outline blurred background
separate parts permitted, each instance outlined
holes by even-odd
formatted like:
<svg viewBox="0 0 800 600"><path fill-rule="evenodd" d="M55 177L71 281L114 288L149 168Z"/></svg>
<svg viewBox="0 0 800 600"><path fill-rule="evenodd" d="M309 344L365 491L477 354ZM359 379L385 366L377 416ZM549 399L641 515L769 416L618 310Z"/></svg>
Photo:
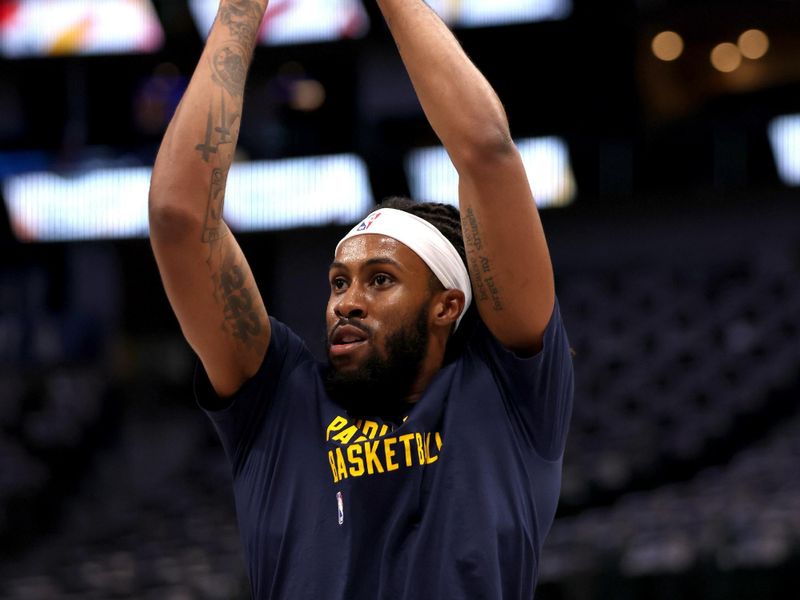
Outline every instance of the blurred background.
<svg viewBox="0 0 800 600"><path fill-rule="evenodd" d="M793 598L800 583L800 95L800 3L792 0L438 0L429 3L444 17L503 99L545 223L556 269L559 298L575 355L576 396L559 513L543 552L538 598L545 600ZM195 361L166 302L147 238L147 182L158 144L196 63L216 8L216 0L0 0L0 596L3 600L136 598L177 600L247 598L227 464L212 428L194 403L190 383ZM374 3L360 0L272 0L248 84L237 162L228 181L227 218L250 260L271 313L292 326L321 354L327 267L336 241L372 204L391 194L454 203L454 175L424 118Z"/></svg>

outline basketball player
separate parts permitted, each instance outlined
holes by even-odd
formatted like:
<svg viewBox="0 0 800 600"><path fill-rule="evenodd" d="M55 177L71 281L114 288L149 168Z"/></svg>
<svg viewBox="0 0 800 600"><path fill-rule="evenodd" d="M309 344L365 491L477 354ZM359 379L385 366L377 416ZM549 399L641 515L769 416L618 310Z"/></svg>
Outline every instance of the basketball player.
<svg viewBox="0 0 800 600"><path fill-rule="evenodd" d="M459 209L392 198L353 227L333 251L327 312L328 362L318 365L297 335L267 313L248 263L221 216L226 180L240 128L244 85L267 0L223 0L195 73L167 131L155 165L150 196L151 240L165 288L185 336L202 361L195 383L197 398L215 425L232 468L237 516L254 597L303 600L533 598L541 547L552 522L559 493L562 459L572 399L572 365L555 293L551 263L536 207L500 101L443 23L422 0L377 0L429 121L459 172Z"/></svg>

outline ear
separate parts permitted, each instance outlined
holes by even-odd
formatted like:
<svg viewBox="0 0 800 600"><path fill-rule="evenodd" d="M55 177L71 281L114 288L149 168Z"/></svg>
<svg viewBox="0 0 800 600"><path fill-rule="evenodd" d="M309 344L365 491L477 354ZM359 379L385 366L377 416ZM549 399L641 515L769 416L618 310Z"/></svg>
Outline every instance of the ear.
<svg viewBox="0 0 800 600"><path fill-rule="evenodd" d="M433 325L451 329L457 320L461 313L465 304L465 298L464 294L461 290L449 289L437 293L430 313Z"/></svg>

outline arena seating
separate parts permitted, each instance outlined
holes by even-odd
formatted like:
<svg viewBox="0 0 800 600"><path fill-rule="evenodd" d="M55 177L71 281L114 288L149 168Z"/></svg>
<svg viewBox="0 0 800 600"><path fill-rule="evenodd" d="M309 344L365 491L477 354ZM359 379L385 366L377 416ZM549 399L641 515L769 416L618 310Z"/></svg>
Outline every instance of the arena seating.
<svg viewBox="0 0 800 600"><path fill-rule="evenodd" d="M732 256L689 270L680 265L667 265L660 269L609 270L575 275L561 281L560 299L575 353L576 401L568 449L562 502L579 507L595 493L625 491L638 482L650 482L665 475L659 472L686 462L695 463L737 429L737 425L763 410L771 390L788 384L795 377L800 360L800 282L797 265L790 263L791 247Z"/></svg>
<svg viewBox="0 0 800 600"><path fill-rule="evenodd" d="M800 549L800 480L797 476L800 453L800 413L778 427L767 439L738 453L728 464L703 470L689 481L665 485L654 490L626 495L612 506L587 510L577 515L557 520L551 532L544 555L542 579L563 579L579 573L613 565L625 575L634 576L682 571L701 561L711 562L726 570L763 568L781 564Z"/></svg>
<svg viewBox="0 0 800 600"><path fill-rule="evenodd" d="M200 598L229 598L243 585L239 540L233 513L230 480L226 462L201 416L185 410L157 424L141 416L126 422L115 447L94 462L92 479L65 503L62 524L47 540L30 551L9 570L0 568L0 598L24 600L51 598L89 599L134 598L177 600Z"/></svg>

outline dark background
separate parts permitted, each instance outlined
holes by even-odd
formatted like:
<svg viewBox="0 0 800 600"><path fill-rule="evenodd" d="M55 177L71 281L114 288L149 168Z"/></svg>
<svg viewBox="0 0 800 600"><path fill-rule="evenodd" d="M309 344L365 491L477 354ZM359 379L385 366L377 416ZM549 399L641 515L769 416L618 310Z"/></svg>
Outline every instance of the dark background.
<svg viewBox="0 0 800 600"><path fill-rule="evenodd" d="M786 598L797 589L800 560L800 414L798 407L800 352L800 194L779 180L766 131L774 116L800 112L800 3L795 1L575 0L573 15L565 21L457 31L458 38L504 100L515 137L558 135L567 141L579 191L571 207L543 211L576 368L575 414L566 459L560 513L543 552L539 597L544 599L725 598ZM4 215L0 231L0 598L237 598L246 593L226 464L214 433L193 402L190 385L194 359L167 304L147 239L24 245L14 239ZM373 28L363 40L257 49L248 87L240 144L243 156L256 159L353 151L366 159L375 198L409 193L402 162L409 148L435 143L376 8L368 3ZM108 165L151 165L167 120L203 47L184 2L154 0L166 32L166 47L156 55L0 60L0 153L10 169L12 154L29 150L54 169L66 170L93 160ZM320 352L327 265L341 227L240 235L270 312L296 329ZM712 70L707 57L713 46L755 26L768 33L772 44L766 57L727 75ZM292 110L287 80L312 77L324 85L327 99L318 111ZM653 35L666 28L682 32L687 52L673 64L656 60L648 48Z"/></svg>

